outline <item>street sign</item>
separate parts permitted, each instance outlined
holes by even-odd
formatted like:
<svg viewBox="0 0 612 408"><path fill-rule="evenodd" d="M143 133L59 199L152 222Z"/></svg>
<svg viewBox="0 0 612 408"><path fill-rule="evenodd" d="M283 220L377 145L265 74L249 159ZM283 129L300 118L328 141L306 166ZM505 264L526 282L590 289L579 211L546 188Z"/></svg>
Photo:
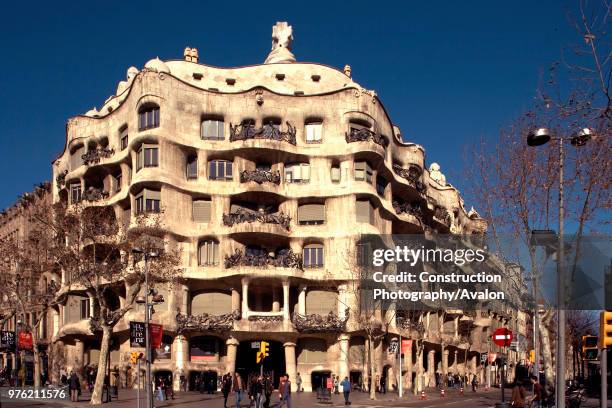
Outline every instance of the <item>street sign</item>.
<svg viewBox="0 0 612 408"><path fill-rule="evenodd" d="M406 354L411 352L412 348L412 340L410 339L405 339L407 340L402 340L401 349L402 354Z"/></svg>
<svg viewBox="0 0 612 408"><path fill-rule="evenodd" d="M482 353L480 357L481 357L481 363L483 363L483 364L487 361L488 355L488 353L484 352L486 353Z"/></svg>
<svg viewBox="0 0 612 408"><path fill-rule="evenodd" d="M506 328L499 328L494 331L492 336L493 342L497 345L501 347L510 346L512 342L513 338L513 332Z"/></svg>
<svg viewBox="0 0 612 408"><path fill-rule="evenodd" d="M18 348L24 350L32 350L33 346L33 340L32 333L28 332L20 332L18 338Z"/></svg>
<svg viewBox="0 0 612 408"><path fill-rule="evenodd" d="M14 351L15 349L16 344L15 339L15 332L9 331L1 331L0 334L0 348L9 351Z"/></svg>
<svg viewBox="0 0 612 408"><path fill-rule="evenodd" d="M152 349L157 349L161 347L161 345L163 334L163 327L161 324L149 323L150 339L150 344Z"/></svg>
<svg viewBox="0 0 612 408"><path fill-rule="evenodd" d="M145 325L143 322L139 322L131 321L130 324L130 347L145 347Z"/></svg>
<svg viewBox="0 0 612 408"><path fill-rule="evenodd" d="M514 351L518 351L519 344L518 340L513 340L510 345L510 350Z"/></svg>
<svg viewBox="0 0 612 408"><path fill-rule="evenodd" d="M260 347L260 342L251 342L251 349L259 349Z"/></svg>
<svg viewBox="0 0 612 408"><path fill-rule="evenodd" d="M389 345L388 349L388 353L391 354L396 354L398 351L399 346L397 341L392 341Z"/></svg>

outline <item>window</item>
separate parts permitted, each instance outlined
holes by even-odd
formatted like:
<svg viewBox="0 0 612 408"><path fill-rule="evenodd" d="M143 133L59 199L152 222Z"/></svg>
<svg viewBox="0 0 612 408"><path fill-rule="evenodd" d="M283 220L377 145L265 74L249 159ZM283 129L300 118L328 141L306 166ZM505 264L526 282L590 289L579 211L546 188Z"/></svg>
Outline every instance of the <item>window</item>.
<svg viewBox="0 0 612 408"><path fill-rule="evenodd" d="M224 122L221 120L204 120L201 125L201 138L207 140L224 140Z"/></svg>
<svg viewBox="0 0 612 408"><path fill-rule="evenodd" d="M198 175L197 156L193 155L195 156L190 156L187 158L186 167L186 175L187 179L197 179Z"/></svg>
<svg viewBox="0 0 612 408"><path fill-rule="evenodd" d="M357 222L374 224L374 210L372 205L369 200L357 200L356 205L356 212Z"/></svg>
<svg viewBox="0 0 612 408"><path fill-rule="evenodd" d="M79 167L83 164L83 160L82 157L85 153L85 146L81 146L72 151L70 159L70 166L71 170L74 170Z"/></svg>
<svg viewBox="0 0 612 408"><path fill-rule="evenodd" d="M159 164L158 146L149 144L143 144L138 151L137 162L137 171L144 167L157 167Z"/></svg>
<svg viewBox="0 0 612 408"><path fill-rule="evenodd" d="M81 184L79 183L74 183L70 185L70 191L71 203L77 203L81 201Z"/></svg>
<svg viewBox="0 0 612 408"><path fill-rule="evenodd" d="M90 300L88 299L81 299L80 302L80 316L81 320L87 319L91 317L90 314Z"/></svg>
<svg viewBox="0 0 612 408"><path fill-rule="evenodd" d="M349 131L351 132L355 132L364 129L370 130L372 126L368 123L359 121L360 122L355 121L351 121L349 124Z"/></svg>
<svg viewBox="0 0 612 408"><path fill-rule="evenodd" d="M311 244L304 247L303 252L303 263L304 267L309 268L315 268L322 267L324 263L323 258L323 245L319 244Z"/></svg>
<svg viewBox="0 0 612 408"><path fill-rule="evenodd" d="M312 122L305 125L305 129L306 143L320 143L322 139L322 122Z"/></svg>
<svg viewBox="0 0 612 408"><path fill-rule="evenodd" d="M144 189L141 193L136 196L136 213L138 214L151 212L155 213L159 213L161 210L161 206L160 191L156 191L152 190Z"/></svg>
<svg viewBox="0 0 612 408"><path fill-rule="evenodd" d="M341 181L341 175L340 166L338 165L333 165L331 168L331 181L336 183Z"/></svg>
<svg viewBox="0 0 612 408"><path fill-rule="evenodd" d="M385 179L379 176L377 176L376 183L376 188L377 192L379 195L384 196L385 194L385 190L388 184L388 181Z"/></svg>
<svg viewBox="0 0 612 408"><path fill-rule="evenodd" d="M208 178L211 180L233 180L233 162L224 160L214 160L209 162L209 171Z"/></svg>
<svg viewBox="0 0 612 408"><path fill-rule="evenodd" d="M192 207L193 221L197 222L204 223L210 222L211 214L211 200L194 200Z"/></svg>
<svg viewBox="0 0 612 408"><path fill-rule="evenodd" d="M199 246L199 266L209 266L218 265L219 261L219 242L212 240L207 240L201 242Z"/></svg>
<svg viewBox="0 0 612 408"><path fill-rule="evenodd" d="M304 183L309 182L310 176L310 169L308 163L302 163L298 164L293 164L285 166L285 181L291 183Z"/></svg>
<svg viewBox="0 0 612 408"><path fill-rule="evenodd" d="M128 135L128 129L126 126L120 133L120 148L121 150L125 150L128 146L129 142Z"/></svg>
<svg viewBox="0 0 612 408"><path fill-rule="evenodd" d="M115 193L119 192L121 189L122 178L122 174L120 171L119 173L112 177L111 182L112 180L112 192Z"/></svg>
<svg viewBox="0 0 612 408"><path fill-rule="evenodd" d="M371 184L372 180L372 176L373 172L368 162L363 161L361 162L355 162L355 181L365 181Z"/></svg>
<svg viewBox="0 0 612 408"><path fill-rule="evenodd" d="M298 207L298 221L300 225L319 225L324 224L325 220L325 204L305 204Z"/></svg>
<svg viewBox="0 0 612 408"><path fill-rule="evenodd" d="M139 129L140 131L153 128L159 127L160 123L160 110L158 106L152 106L141 109L139 113Z"/></svg>

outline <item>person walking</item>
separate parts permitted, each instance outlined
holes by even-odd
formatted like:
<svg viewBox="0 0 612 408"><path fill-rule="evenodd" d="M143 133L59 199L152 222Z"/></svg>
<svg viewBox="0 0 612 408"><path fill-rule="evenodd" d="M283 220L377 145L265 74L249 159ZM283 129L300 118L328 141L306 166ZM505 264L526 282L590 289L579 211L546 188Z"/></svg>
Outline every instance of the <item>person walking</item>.
<svg viewBox="0 0 612 408"><path fill-rule="evenodd" d="M227 408L227 401L229 394L231 390L232 381L231 380L231 376L228 372L227 374L223 376L222 380L221 389L223 395L224 401L223 408Z"/></svg>
<svg viewBox="0 0 612 408"><path fill-rule="evenodd" d="M349 377L345 377L343 381L341 383L343 393L345 402L345 405L350 405L351 403L349 399L351 388L351 384L348 378Z"/></svg>
<svg viewBox="0 0 612 408"><path fill-rule="evenodd" d="M334 392L335 394L339 394L339 377L335 375L333 377L333 382Z"/></svg>
<svg viewBox="0 0 612 408"><path fill-rule="evenodd" d="M380 391L382 394L386 394L386 377L383 375L380 379Z"/></svg>
<svg viewBox="0 0 612 408"><path fill-rule="evenodd" d="M77 374L73 371L71 371L69 381L69 385L70 397L72 402L78 402L78 397L81 391L80 382L80 380Z"/></svg>
<svg viewBox="0 0 612 408"><path fill-rule="evenodd" d="M266 374L264 380L263 386L263 390L265 398L263 405L264 408L270 408L270 402L272 394L274 390L274 388L272 380L269 375L270 374Z"/></svg>
<svg viewBox="0 0 612 408"><path fill-rule="evenodd" d="M283 381L279 387L279 391L280 403L278 406L278 408L285 406L288 408L291 408L291 382L289 378L288 374L283 374Z"/></svg>
<svg viewBox="0 0 612 408"><path fill-rule="evenodd" d="M236 408L240 408L242 397L243 390L244 388L241 376L238 373L234 373L234 377L233 379L232 386L235 396L235 398Z"/></svg>
<svg viewBox="0 0 612 408"><path fill-rule="evenodd" d="M542 386L539 382L537 376L531 376L531 380L533 385L533 395L532 399L534 407L535 408L541 408L542 399L543 395L543 390Z"/></svg>
<svg viewBox="0 0 612 408"><path fill-rule="evenodd" d="M514 408L525 408L525 402L526 392L520 381L516 381L514 386L512 390L511 403Z"/></svg>
<svg viewBox="0 0 612 408"><path fill-rule="evenodd" d="M174 400L174 393L171 375L168 375L165 379L164 383L166 400L170 399Z"/></svg>
<svg viewBox="0 0 612 408"><path fill-rule="evenodd" d="M302 379L299 372L297 374L296 381L297 391L298 393L302 392L302 386L301 388L302 383Z"/></svg>
<svg viewBox="0 0 612 408"><path fill-rule="evenodd" d="M263 378L262 376L258 376L253 384L253 387L252 392L254 396L255 406L255 408L259 408L262 406L263 396Z"/></svg>
<svg viewBox="0 0 612 408"><path fill-rule="evenodd" d="M477 375L475 374L473 374L472 381L471 380L472 390L474 392L476 392L476 389L478 384Z"/></svg>

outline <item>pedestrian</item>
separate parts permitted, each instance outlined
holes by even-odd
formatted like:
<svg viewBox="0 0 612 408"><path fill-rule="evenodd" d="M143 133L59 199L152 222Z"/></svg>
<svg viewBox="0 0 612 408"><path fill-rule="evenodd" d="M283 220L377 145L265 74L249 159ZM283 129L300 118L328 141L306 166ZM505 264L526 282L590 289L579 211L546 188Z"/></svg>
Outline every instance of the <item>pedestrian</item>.
<svg viewBox="0 0 612 408"><path fill-rule="evenodd" d="M264 405L263 403L264 408L269 408L270 406L270 402L271 396L274 390L274 387L273 382L268 373L265 377L264 380L263 389L265 398Z"/></svg>
<svg viewBox="0 0 612 408"><path fill-rule="evenodd" d="M351 389L351 384L348 378L349 377L345 377L343 381L341 383L342 388L345 402L345 405L349 405L352 403L349 401L349 397Z"/></svg>
<svg viewBox="0 0 612 408"><path fill-rule="evenodd" d="M383 375L380 379L380 389L381 393L386 394L386 377Z"/></svg>
<svg viewBox="0 0 612 408"><path fill-rule="evenodd" d="M533 375L532 374L531 379L533 386L533 395L532 399L534 407L535 408L541 408L542 399L543 395L543 390L541 385L538 380L537 376Z"/></svg>
<svg viewBox="0 0 612 408"><path fill-rule="evenodd" d="M339 377L335 375L333 375L333 382L334 392L335 394L339 394Z"/></svg>
<svg viewBox="0 0 612 408"><path fill-rule="evenodd" d="M165 390L164 392L165 386L165 382L163 378L162 377L158 377L156 382L157 384L156 391L157 389L157 398L160 402L165 400Z"/></svg>
<svg viewBox="0 0 612 408"><path fill-rule="evenodd" d="M168 375L165 380L164 384L165 388L165 392L166 400L170 399L174 400L174 394L172 382L171 377L171 375Z"/></svg>
<svg viewBox="0 0 612 408"><path fill-rule="evenodd" d="M188 391L187 390L186 376L185 375L184 370L181 370L180 373L179 381L180 383L180 390L184 392Z"/></svg>
<svg viewBox="0 0 612 408"><path fill-rule="evenodd" d="M521 381L516 381L512 390L511 405L515 408L525 408L525 400L526 392L522 385Z"/></svg>
<svg viewBox="0 0 612 408"><path fill-rule="evenodd" d="M263 376L259 376L255 378L255 382L253 383L253 387L252 391L254 395L255 407L256 408L260 408L262 404L263 396Z"/></svg>
<svg viewBox="0 0 612 408"><path fill-rule="evenodd" d="M279 387L279 391L280 405L279 403L278 408L285 406L288 408L291 408L291 382L289 378L288 374L283 374L283 380Z"/></svg>
<svg viewBox="0 0 612 408"><path fill-rule="evenodd" d="M231 376L228 372L227 374L223 376L222 380L221 389L223 395L224 401L223 408L227 408L227 401L229 394L231 390Z"/></svg>
<svg viewBox="0 0 612 408"><path fill-rule="evenodd" d="M78 397L81 391L80 383L80 379L79 379L77 374L73 371L72 370L70 374L69 385L70 397L72 402L78 402Z"/></svg>
<svg viewBox="0 0 612 408"><path fill-rule="evenodd" d="M297 391L298 393L302 392L302 386L301 388L302 382L302 380L299 372L298 372L296 377L296 381Z"/></svg>
<svg viewBox="0 0 612 408"><path fill-rule="evenodd" d="M66 371L63 367L60 371L60 381L62 385L67 385L68 383L68 379Z"/></svg>
<svg viewBox="0 0 612 408"><path fill-rule="evenodd" d="M234 373L234 378L232 384L233 390L235 394L235 398L236 408L240 408L241 402L242 400L243 384L241 376L237 373Z"/></svg>
<svg viewBox="0 0 612 408"><path fill-rule="evenodd" d="M378 374L375 379L375 392L379 393L380 391L380 377Z"/></svg>
<svg viewBox="0 0 612 408"><path fill-rule="evenodd" d="M472 390L474 392L476 392L476 387L477 389L478 382L476 374L473 374L472 381L471 380Z"/></svg>

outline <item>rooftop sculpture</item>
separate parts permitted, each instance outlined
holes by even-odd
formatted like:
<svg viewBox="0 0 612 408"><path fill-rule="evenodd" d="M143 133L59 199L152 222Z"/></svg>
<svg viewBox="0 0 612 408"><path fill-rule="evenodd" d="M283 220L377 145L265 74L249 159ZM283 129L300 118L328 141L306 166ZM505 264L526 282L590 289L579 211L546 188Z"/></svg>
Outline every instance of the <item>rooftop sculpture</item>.
<svg viewBox="0 0 612 408"><path fill-rule="evenodd" d="M287 22L277 22L272 31L272 49L265 61L264 64L279 63L291 63L297 61L291 51L291 47L293 39L292 28Z"/></svg>

